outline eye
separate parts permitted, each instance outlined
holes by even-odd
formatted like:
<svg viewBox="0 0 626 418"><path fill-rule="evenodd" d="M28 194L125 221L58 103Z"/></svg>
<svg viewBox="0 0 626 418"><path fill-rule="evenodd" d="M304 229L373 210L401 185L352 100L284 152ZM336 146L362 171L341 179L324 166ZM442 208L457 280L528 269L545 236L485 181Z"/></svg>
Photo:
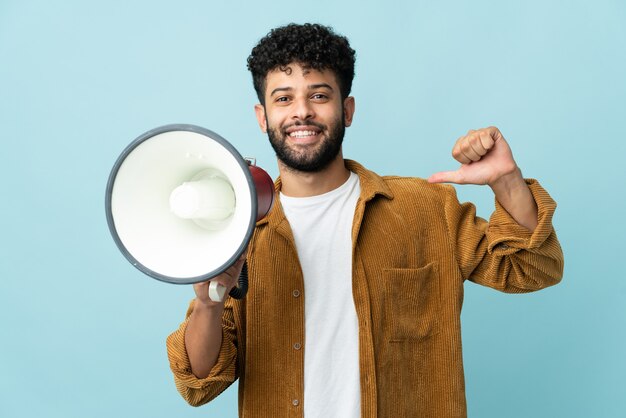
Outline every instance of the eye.
<svg viewBox="0 0 626 418"><path fill-rule="evenodd" d="M321 93L316 93L311 96L311 98L314 100L320 101L329 99L327 98L329 97L325 94Z"/></svg>
<svg viewBox="0 0 626 418"><path fill-rule="evenodd" d="M285 103L289 101L289 97L285 96L281 96L277 98L276 97L275 102L280 103Z"/></svg>

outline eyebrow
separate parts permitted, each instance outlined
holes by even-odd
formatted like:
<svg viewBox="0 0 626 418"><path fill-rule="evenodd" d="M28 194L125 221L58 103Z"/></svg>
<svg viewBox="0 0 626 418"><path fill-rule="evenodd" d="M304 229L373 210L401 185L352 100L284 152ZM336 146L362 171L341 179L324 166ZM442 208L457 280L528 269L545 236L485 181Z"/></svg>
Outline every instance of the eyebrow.
<svg viewBox="0 0 626 418"><path fill-rule="evenodd" d="M317 84L309 85L308 88L312 90L314 89L325 88L329 89L329 90L333 91L333 89L329 84L325 83L321 83Z"/></svg>
<svg viewBox="0 0 626 418"><path fill-rule="evenodd" d="M317 83L319 84L314 84L307 86L309 90L319 89L321 88L325 88L331 91L333 91L333 87L326 83ZM286 92L291 91L294 89L291 87L280 87L273 89L270 95L271 96L272 96L278 92Z"/></svg>

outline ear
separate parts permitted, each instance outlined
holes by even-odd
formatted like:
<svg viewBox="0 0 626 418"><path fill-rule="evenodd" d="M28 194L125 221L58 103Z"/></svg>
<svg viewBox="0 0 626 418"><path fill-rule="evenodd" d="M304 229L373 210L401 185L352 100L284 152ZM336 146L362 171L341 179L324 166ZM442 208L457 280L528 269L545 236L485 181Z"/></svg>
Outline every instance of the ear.
<svg viewBox="0 0 626 418"><path fill-rule="evenodd" d="M348 96L348 97L344 99L343 105L344 121L346 127L349 127L352 123L353 117L355 110L355 101L354 97L350 96Z"/></svg>
<svg viewBox="0 0 626 418"><path fill-rule="evenodd" d="M254 107L255 112L257 120L257 121L262 132L267 133L267 121L264 106L260 104L256 104Z"/></svg>

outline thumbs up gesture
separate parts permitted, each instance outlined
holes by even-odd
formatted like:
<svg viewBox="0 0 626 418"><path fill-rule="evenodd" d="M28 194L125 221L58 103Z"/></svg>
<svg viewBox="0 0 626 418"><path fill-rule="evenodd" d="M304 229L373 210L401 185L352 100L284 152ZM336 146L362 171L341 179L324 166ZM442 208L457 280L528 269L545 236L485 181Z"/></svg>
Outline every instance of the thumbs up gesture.
<svg viewBox="0 0 626 418"><path fill-rule="evenodd" d="M518 169L509 146L497 127L488 127L476 130L471 130L465 135L459 138L453 148L452 153L453 157L461 163L461 167L454 171L445 171L436 173L430 176L428 181L432 183L439 183L446 182L458 184L466 184L489 185L493 187L502 177L515 173Z"/></svg>

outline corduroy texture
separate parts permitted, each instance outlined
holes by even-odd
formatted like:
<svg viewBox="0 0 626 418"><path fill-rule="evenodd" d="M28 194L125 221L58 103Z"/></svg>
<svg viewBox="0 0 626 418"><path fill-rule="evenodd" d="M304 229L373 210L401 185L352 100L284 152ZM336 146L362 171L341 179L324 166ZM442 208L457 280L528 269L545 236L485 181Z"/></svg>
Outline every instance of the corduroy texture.
<svg viewBox="0 0 626 418"><path fill-rule="evenodd" d="M470 204L459 204L453 186L429 184L422 179L380 176L347 159L346 166L360 176L361 192L353 223L353 293L359 324L362 418L397 417L447 418L467 417L461 346L460 316L463 297L463 284L466 279L509 293L530 292L558 283L562 276L563 256L551 223L556 204L534 179L527 181L539 208L539 224L533 233L518 225L498 203L489 223L475 216L475 207ZM239 416L244 417L302 417L304 353L306 349L304 311L304 284L290 227L278 202L268 217L257 225L248 253L250 291L244 300L227 300L223 320L223 345L217 363L207 378L199 380L192 374L184 343L187 320L167 340L168 354L177 389L191 405L200 405L212 400L239 377Z"/></svg>

